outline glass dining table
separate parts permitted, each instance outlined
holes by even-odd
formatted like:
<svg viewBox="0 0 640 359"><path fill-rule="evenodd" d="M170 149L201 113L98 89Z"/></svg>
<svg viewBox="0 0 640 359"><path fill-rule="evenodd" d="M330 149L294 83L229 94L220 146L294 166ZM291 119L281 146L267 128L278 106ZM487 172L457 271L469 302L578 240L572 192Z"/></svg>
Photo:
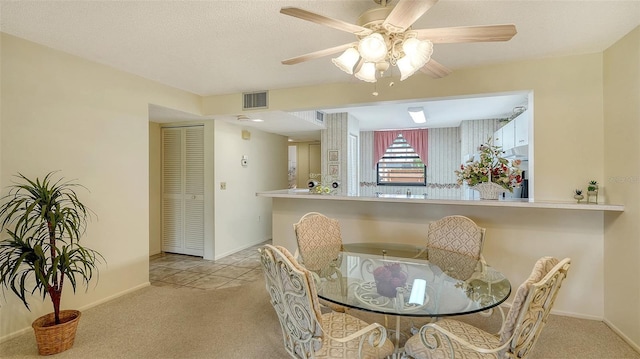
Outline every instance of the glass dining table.
<svg viewBox="0 0 640 359"><path fill-rule="evenodd" d="M383 314L396 316L396 345L399 341L400 316L435 318L488 311L502 303L508 298L511 292L511 285L505 276L496 269L479 260L457 253L444 250L394 243L359 243L344 245L337 258L329 264L334 267L330 278L319 278L317 284L318 298L346 307Z"/></svg>

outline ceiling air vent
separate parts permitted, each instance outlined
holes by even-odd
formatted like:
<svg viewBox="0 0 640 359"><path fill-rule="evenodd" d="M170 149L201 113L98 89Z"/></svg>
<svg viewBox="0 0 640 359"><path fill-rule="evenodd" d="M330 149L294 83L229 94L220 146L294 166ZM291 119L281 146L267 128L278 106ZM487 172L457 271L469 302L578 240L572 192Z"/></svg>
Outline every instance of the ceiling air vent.
<svg viewBox="0 0 640 359"><path fill-rule="evenodd" d="M316 121L323 123L324 121L324 112L318 111L316 111Z"/></svg>
<svg viewBox="0 0 640 359"><path fill-rule="evenodd" d="M243 93L243 110L256 109L264 109L268 108L268 91L260 91L256 92Z"/></svg>

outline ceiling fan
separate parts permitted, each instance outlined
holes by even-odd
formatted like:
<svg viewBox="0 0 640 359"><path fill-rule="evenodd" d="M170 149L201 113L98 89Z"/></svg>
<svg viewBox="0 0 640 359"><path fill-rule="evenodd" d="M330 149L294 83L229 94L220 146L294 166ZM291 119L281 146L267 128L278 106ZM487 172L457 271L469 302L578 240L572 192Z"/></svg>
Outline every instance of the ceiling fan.
<svg viewBox="0 0 640 359"><path fill-rule="evenodd" d="M389 6L386 0L373 0L381 6L365 11L354 24L331 18L296 7L282 7L280 13L354 34L357 41L294 57L282 61L283 64L290 65L343 52L340 56L331 60L337 67L363 81L376 82L390 66L397 66L400 71L400 80L404 80L419 70L434 78L440 78L450 74L451 70L432 59L433 44L504 41L510 40L517 32L514 24L454 27L423 29L412 29L412 25L439 0L399 0L395 6Z"/></svg>

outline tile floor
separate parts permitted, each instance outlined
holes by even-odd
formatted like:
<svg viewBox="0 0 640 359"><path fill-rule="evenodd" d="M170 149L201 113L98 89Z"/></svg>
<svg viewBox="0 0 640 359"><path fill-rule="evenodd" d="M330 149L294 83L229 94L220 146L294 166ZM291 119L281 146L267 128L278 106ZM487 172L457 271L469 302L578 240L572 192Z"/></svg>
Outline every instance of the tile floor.
<svg viewBox="0 0 640 359"><path fill-rule="evenodd" d="M263 274L260 265L259 254L257 250L262 245L271 242L267 241L259 245L254 246L215 261L205 260L200 257L168 253L163 253L151 256L149 273L151 285L170 287L186 287L205 290L239 286L263 278Z"/></svg>

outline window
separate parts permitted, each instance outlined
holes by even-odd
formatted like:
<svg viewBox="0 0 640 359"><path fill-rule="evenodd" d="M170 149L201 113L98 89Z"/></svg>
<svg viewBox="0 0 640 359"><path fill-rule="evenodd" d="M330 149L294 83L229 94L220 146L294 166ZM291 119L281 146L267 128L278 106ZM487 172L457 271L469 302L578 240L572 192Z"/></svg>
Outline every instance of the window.
<svg viewBox="0 0 640 359"><path fill-rule="evenodd" d="M385 152L380 160L377 164L377 185L426 186L426 167L417 152L411 147L402 134L399 134Z"/></svg>

